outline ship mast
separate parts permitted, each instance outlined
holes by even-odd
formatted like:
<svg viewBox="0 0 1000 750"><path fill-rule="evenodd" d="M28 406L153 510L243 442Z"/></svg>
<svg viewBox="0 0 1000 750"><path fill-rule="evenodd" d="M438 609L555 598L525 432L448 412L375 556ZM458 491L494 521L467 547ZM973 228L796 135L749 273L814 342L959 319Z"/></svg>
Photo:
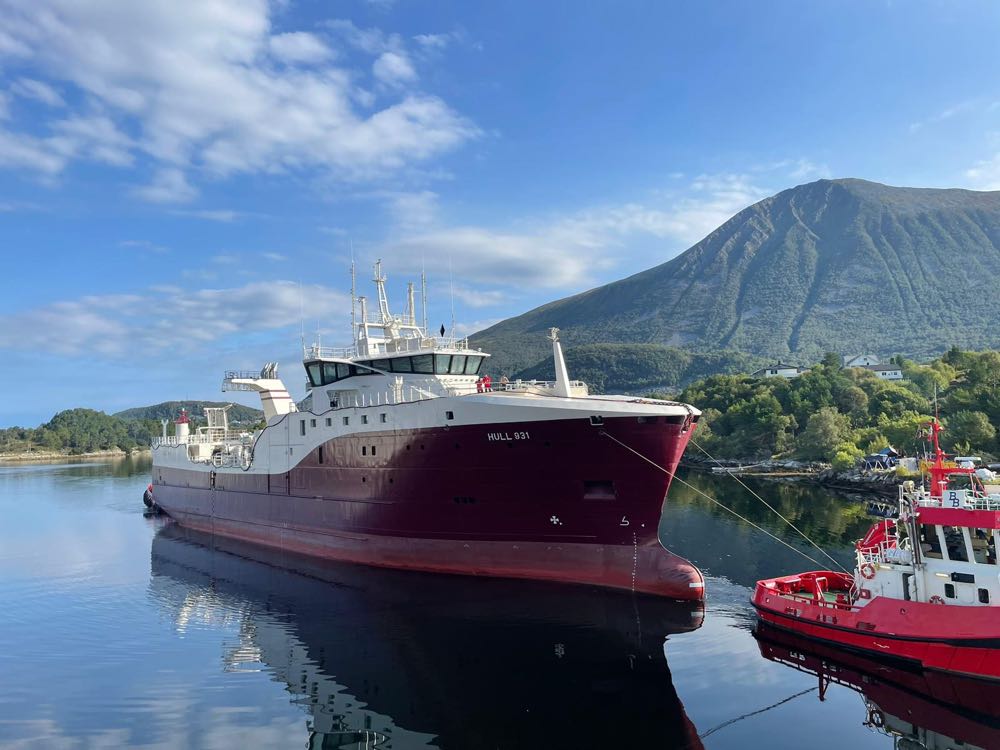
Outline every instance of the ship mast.
<svg viewBox="0 0 1000 750"><path fill-rule="evenodd" d="M356 316L356 273L355 262L353 256L353 250L352 248L351 271L351 335L355 350L356 355L358 352L357 344L358 338L358 334Z"/></svg>

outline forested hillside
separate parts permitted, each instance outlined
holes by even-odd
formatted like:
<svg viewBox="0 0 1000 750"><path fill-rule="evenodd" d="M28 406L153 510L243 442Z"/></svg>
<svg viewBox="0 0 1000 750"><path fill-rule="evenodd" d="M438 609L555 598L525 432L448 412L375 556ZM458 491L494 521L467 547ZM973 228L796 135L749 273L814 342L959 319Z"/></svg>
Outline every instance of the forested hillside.
<svg viewBox="0 0 1000 750"><path fill-rule="evenodd" d="M115 413L114 416L127 420L155 420L158 424L161 419L167 419L172 421L178 417L182 408L186 410L193 423L204 423L204 415L203 411L205 407L224 407L231 402L195 401L169 401L154 405L129 409ZM264 412L258 409L234 403L228 412L228 420L231 425L245 425L254 424L261 420Z"/></svg>
<svg viewBox="0 0 1000 750"><path fill-rule="evenodd" d="M634 276L546 305L475 334L471 343L494 354L493 369L510 373L526 369L547 356L546 329L559 326L565 348L600 343L643 343L678 347L697 352L734 351L809 365L828 351L921 357L938 355L951 346L980 349L1000 346L1000 304L995 304L1000 277L1000 192L902 188L851 179L820 181L786 190L743 210L680 256Z"/></svg>
<svg viewBox="0 0 1000 750"><path fill-rule="evenodd" d="M842 368L838 357L831 354L807 373L796 378L754 378L744 375L715 375L689 385L678 398L704 410L694 440L718 458L767 458L778 456L830 461L840 468L851 466L857 457L890 446L911 455L927 448L924 426L933 416L935 393L943 426L943 442L946 450L989 457L1000 455L996 426L1000 423L1000 351L966 352L955 349L923 366L902 358L900 362L906 381L889 383L865 369ZM699 455L697 445L688 450Z"/></svg>
<svg viewBox="0 0 1000 750"><path fill-rule="evenodd" d="M749 372L763 365L762 359L733 352L697 354L674 347L646 344L592 344L566 350L565 357L570 377L587 383L592 393L624 392L633 393L664 389L678 389L698 378L717 373ZM536 365L516 373L515 378L554 380L554 365L551 354Z"/></svg>

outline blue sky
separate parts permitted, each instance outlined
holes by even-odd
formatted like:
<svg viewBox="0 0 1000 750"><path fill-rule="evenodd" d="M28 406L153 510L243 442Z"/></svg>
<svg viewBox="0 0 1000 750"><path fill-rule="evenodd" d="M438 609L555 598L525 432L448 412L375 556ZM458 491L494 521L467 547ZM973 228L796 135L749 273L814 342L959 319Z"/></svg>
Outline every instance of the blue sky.
<svg viewBox="0 0 1000 750"><path fill-rule="evenodd" d="M1000 57L995 52L1000 6L987 2L504 2L181 0L0 0L0 355L4 358L0 425L41 423L60 409L81 405L111 411L173 398L216 398L223 369L256 367L275 358L296 397L304 392L298 354L301 328L331 345L348 340L350 247L366 280L374 259L384 258L393 306L402 308L405 281L426 267L430 279L432 328L451 321L452 292L459 331L471 332L546 302L657 265L687 248L735 212L776 191L823 177L859 177L900 185L1000 189Z"/></svg>

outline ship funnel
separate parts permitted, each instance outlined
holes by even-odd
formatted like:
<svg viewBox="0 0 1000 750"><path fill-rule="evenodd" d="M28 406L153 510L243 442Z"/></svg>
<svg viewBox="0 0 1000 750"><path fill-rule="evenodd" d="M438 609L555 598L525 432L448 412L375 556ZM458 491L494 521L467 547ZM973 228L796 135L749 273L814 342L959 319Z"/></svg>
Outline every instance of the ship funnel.
<svg viewBox="0 0 1000 750"><path fill-rule="evenodd" d="M559 328L551 328L549 337L553 343L553 354L555 370L555 385L554 387L555 395L562 397L570 397L570 386L568 374L564 358L558 336Z"/></svg>

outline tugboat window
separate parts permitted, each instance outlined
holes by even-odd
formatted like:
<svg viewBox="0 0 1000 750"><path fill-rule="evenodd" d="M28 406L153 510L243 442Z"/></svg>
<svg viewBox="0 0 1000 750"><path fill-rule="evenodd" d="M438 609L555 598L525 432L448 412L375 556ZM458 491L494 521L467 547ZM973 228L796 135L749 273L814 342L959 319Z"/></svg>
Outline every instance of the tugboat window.
<svg viewBox="0 0 1000 750"><path fill-rule="evenodd" d="M989 604L990 600L989 590L984 588L978 588L978 598L979 602L985 604Z"/></svg>
<svg viewBox="0 0 1000 750"><path fill-rule="evenodd" d="M408 373L413 372L412 362L410 357L399 357L391 360L393 372Z"/></svg>
<svg viewBox="0 0 1000 750"><path fill-rule="evenodd" d="M947 552L949 561L968 562L969 558L963 531L961 527L947 526L943 528Z"/></svg>
<svg viewBox="0 0 1000 750"><path fill-rule="evenodd" d="M435 374L449 374L450 355L435 354L434 357L435 362L434 369Z"/></svg>
<svg viewBox="0 0 1000 750"><path fill-rule="evenodd" d="M466 355L454 355L452 358L449 370L449 374L456 375L463 375L466 363Z"/></svg>
<svg viewBox="0 0 1000 750"><path fill-rule="evenodd" d="M955 588L954 584L946 583L944 586L945 597L950 598L956 598Z"/></svg>
<svg viewBox="0 0 1000 750"><path fill-rule="evenodd" d="M937 527L927 524L921 525L921 549L923 556L929 558L942 559L943 557L941 550L941 546L937 532Z"/></svg>
<svg viewBox="0 0 1000 750"><path fill-rule="evenodd" d="M368 415L362 415L361 420L362 420L362 424L368 424L369 420Z"/></svg>
<svg viewBox="0 0 1000 750"><path fill-rule="evenodd" d="M986 564L997 565L997 560L995 542L991 529L977 528L972 530L971 537L972 549L975 562L981 564Z"/></svg>
<svg viewBox="0 0 1000 750"><path fill-rule="evenodd" d="M323 384L328 384L338 380L337 366L335 363L323 363Z"/></svg>
<svg viewBox="0 0 1000 750"><path fill-rule="evenodd" d="M300 434L301 436L305 436L306 432L306 425L305 420L300 420Z"/></svg>

